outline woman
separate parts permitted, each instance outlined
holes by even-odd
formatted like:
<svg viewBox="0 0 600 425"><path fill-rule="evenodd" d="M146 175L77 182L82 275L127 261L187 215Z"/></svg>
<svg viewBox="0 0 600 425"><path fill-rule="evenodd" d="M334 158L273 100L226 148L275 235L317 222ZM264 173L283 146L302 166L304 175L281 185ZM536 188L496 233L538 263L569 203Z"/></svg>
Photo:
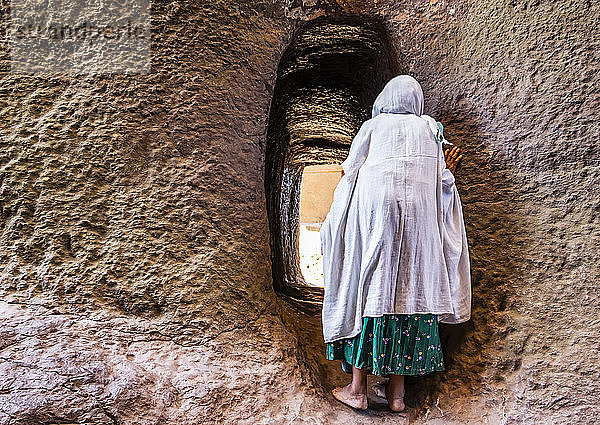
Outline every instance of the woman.
<svg viewBox="0 0 600 425"><path fill-rule="evenodd" d="M352 367L352 381L349 385L332 390L336 399L360 410L367 408L366 385L367 373L390 378L385 388L385 395L392 411L404 410L404 375L421 375L444 369L437 322L460 323L469 320L471 315L471 286L468 248L460 200L452 172L462 157L455 146L444 155L442 145L445 141L440 123L423 114L423 91L413 76L401 75L390 80L376 99L372 111L372 118L364 122L353 141L347 158L342 164L343 175L335 190L333 203L320 231L324 274L323 331L328 360L340 359Z"/></svg>

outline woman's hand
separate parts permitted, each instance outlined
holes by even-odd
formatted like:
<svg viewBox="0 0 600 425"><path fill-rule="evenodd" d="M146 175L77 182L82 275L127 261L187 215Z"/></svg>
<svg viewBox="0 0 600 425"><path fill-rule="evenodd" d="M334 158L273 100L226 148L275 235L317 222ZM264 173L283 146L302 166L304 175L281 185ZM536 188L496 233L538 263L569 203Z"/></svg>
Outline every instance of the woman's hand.
<svg viewBox="0 0 600 425"><path fill-rule="evenodd" d="M464 155L459 155L461 149L457 146L455 146L450 149L447 149L444 153L445 160L447 165L447 168L454 174L457 167L463 156Z"/></svg>

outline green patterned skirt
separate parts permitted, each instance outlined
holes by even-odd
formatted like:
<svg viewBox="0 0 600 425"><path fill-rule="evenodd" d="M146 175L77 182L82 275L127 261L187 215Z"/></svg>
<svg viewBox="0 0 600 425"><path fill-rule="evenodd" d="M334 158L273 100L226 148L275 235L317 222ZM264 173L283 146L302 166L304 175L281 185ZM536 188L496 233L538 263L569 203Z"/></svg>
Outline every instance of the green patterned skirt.
<svg viewBox="0 0 600 425"><path fill-rule="evenodd" d="M326 345L326 357L330 360L342 360L344 369L351 369L351 365L364 369L368 369L372 374L380 376L397 375L422 375L436 371L441 371L445 370L436 314L398 314L379 317L364 317L362 332L353 338L335 341Z"/></svg>

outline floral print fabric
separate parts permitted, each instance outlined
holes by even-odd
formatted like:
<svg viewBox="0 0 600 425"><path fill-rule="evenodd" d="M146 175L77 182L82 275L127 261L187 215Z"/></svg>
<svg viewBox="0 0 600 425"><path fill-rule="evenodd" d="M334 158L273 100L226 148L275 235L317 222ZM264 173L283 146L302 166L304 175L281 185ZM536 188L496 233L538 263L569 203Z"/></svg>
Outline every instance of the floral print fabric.
<svg viewBox="0 0 600 425"><path fill-rule="evenodd" d="M436 314L397 314L378 317L364 317L362 330L360 334L352 338L335 341L327 344L326 351L326 357L330 360L341 360L362 369L368 369L372 374L380 376L395 375L422 375L436 371L441 371L445 370Z"/></svg>

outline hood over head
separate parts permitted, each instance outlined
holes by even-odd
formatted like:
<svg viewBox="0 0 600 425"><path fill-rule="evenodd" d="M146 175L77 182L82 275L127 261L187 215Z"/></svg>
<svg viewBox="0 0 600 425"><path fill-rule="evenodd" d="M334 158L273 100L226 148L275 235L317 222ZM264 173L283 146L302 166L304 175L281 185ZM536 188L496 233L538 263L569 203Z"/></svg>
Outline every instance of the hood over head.
<svg viewBox="0 0 600 425"><path fill-rule="evenodd" d="M372 118L382 113L414 114L418 116L422 116L424 104L424 98L422 88L416 79L408 75L400 75L393 78L387 83L374 102L372 110Z"/></svg>

